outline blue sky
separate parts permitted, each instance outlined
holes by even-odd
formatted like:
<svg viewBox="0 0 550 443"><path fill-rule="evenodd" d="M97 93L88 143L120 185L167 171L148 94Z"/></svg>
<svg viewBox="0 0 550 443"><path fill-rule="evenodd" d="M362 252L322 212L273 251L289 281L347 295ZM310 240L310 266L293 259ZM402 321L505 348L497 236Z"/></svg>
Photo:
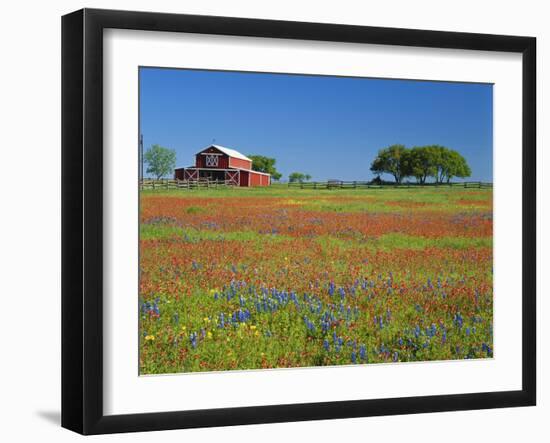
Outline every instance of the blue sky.
<svg viewBox="0 0 550 443"><path fill-rule="evenodd" d="M254 73L147 68L140 68L140 126L146 149L154 143L177 150L177 166L188 166L194 163L194 153L213 142L235 149L245 154L256 154L275 157L284 180L294 171L308 173L316 180L338 179L345 180L367 180L374 177L369 168L379 149L398 143L410 147L418 145L440 144L457 150L465 157L472 169L470 180L492 181L493 101L492 85L479 84Z"/></svg>

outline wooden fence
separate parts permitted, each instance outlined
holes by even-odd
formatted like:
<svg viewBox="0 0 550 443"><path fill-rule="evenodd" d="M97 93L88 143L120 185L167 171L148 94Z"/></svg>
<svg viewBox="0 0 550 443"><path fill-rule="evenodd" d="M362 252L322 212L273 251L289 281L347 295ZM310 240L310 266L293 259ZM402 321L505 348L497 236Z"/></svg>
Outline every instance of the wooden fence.
<svg viewBox="0 0 550 443"><path fill-rule="evenodd" d="M140 180L139 185L140 189L159 189L157 190L166 189L189 189L187 190L202 188L217 188L235 186L235 182L228 180L218 180L202 179L197 180L162 179L144 179Z"/></svg>
<svg viewBox="0 0 550 443"><path fill-rule="evenodd" d="M330 180L332 181L318 182L289 182L287 187L293 187L303 189L372 189L407 188L442 188L449 187L453 188L480 189L489 189L493 187L493 183L481 182L430 183L421 184L413 183L391 184L372 184L371 182L363 181L344 181Z"/></svg>
<svg viewBox="0 0 550 443"><path fill-rule="evenodd" d="M425 188L443 188L490 189L493 187L493 183L481 182L429 183L425 184L408 183L398 184L375 184L365 181L344 181L333 180L322 182L288 182L288 188L313 189L385 189L398 188L402 189ZM233 187L236 184L230 180L214 180L202 179L196 180L160 179L146 179L140 180L139 185L140 189L156 189L160 190L165 189L188 189Z"/></svg>

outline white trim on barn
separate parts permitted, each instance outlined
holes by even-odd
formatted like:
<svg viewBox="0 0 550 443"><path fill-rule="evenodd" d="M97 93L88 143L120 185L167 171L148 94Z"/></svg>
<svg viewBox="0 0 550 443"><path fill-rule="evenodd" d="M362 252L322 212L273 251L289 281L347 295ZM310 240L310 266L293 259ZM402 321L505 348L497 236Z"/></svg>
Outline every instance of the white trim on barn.
<svg viewBox="0 0 550 443"><path fill-rule="evenodd" d="M218 155L206 155L205 158L205 165L208 167L217 167L218 165L220 156Z"/></svg>
<svg viewBox="0 0 550 443"><path fill-rule="evenodd" d="M266 175L270 176L272 175L265 172L255 171L253 170L255 169L235 168L197 168L196 166L192 166L188 167L182 166L184 167L178 168L175 169L198 169L206 171L237 171L251 172L255 174Z"/></svg>
<svg viewBox="0 0 550 443"><path fill-rule="evenodd" d="M240 170L226 170L226 180L228 180L237 186L240 186Z"/></svg>
<svg viewBox="0 0 550 443"><path fill-rule="evenodd" d="M177 168L175 169L196 170L194 169L202 170L223 171L235 171L237 170L247 172L252 172L252 173L266 176L270 176L270 174L249 169L235 167L225 168L199 168L192 166L194 167L185 167Z"/></svg>

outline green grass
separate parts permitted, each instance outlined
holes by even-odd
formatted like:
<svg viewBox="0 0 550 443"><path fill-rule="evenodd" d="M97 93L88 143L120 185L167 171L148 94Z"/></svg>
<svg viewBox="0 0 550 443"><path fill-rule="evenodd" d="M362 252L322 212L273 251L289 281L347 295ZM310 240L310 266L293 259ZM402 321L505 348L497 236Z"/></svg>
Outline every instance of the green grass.
<svg viewBox="0 0 550 443"><path fill-rule="evenodd" d="M383 193L387 196L400 196L404 198L410 198L416 201L427 199L431 201L440 199L441 196L462 193L475 193L484 192L491 193L492 189L483 189L452 187L443 187L395 188L389 187L385 188L365 189L302 189L294 187L289 187L284 184L275 184L268 187L237 187L203 188L190 190L184 189L158 189L154 190L150 189L140 191L141 196L155 195L178 196L183 196L187 195L200 197L241 196L255 196L288 197L294 195L302 197L315 196L332 196L336 195L345 196L370 195L375 196Z"/></svg>
<svg viewBox="0 0 550 443"><path fill-rule="evenodd" d="M317 243L326 248L355 249L360 245L366 250L375 251L391 251L397 249L403 249L422 250L428 248L446 248L459 249L482 248L492 247L492 238L484 237L475 238L467 237L445 237L431 238L419 236L413 236L396 233L392 233L373 238L364 238L360 241L354 240L336 238L332 236L321 236L316 239Z"/></svg>
<svg viewBox="0 0 550 443"><path fill-rule="evenodd" d="M177 241L185 243L196 243L204 241L235 241L261 243L264 242L278 242L292 239L290 237L278 234L264 234L253 231L228 231L206 230L201 230L194 228L184 228L162 223L156 224L142 224L140 227L140 240L168 240Z"/></svg>
<svg viewBox="0 0 550 443"><path fill-rule="evenodd" d="M149 190L141 191L141 196L158 196L180 198L216 199L222 197L288 198L290 203L299 205L302 209L321 212L368 212L385 213L408 212L462 212L466 213L479 212L492 212L492 208L486 204L487 198L492 195L492 189L436 188L392 188L370 189L324 189L318 190L310 189L290 188L285 185L273 185L269 187L239 188L220 188L189 190ZM190 213L198 213L207 209L195 205L186 209ZM457 204L466 200L469 204Z"/></svg>

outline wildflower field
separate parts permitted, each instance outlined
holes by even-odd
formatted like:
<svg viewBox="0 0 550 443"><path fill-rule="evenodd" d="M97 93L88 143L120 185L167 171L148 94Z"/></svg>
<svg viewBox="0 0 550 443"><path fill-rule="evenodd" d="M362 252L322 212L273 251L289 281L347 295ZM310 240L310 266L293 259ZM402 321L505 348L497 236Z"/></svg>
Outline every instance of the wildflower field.
<svg viewBox="0 0 550 443"><path fill-rule="evenodd" d="M438 188L351 190L304 190L275 185L268 188L252 188L158 191L140 191L140 374L145 374L399 362L493 357L492 190Z"/></svg>

